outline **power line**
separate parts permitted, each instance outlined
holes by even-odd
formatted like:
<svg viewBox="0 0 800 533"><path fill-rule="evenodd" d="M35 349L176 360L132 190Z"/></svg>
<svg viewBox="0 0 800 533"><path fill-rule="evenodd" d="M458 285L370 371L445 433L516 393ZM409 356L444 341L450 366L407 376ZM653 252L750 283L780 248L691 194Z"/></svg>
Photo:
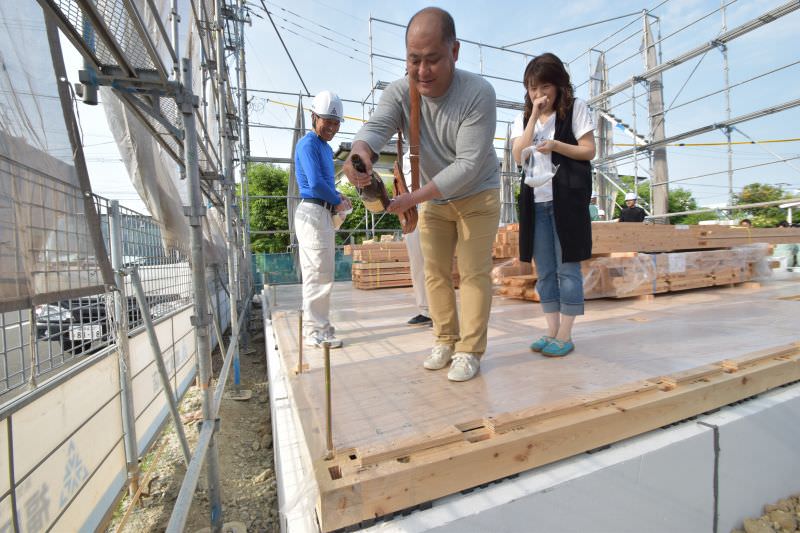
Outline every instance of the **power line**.
<svg viewBox="0 0 800 533"><path fill-rule="evenodd" d="M710 12L691 22L653 43L652 47L660 44L667 39L687 29L705 19L726 8L739 0L732 0L721 7ZM621 60L608 68L609 71L633 58L638 56L640 53L637 49L637 52Z"/></svg>
<svg viewBox="0 0 800 533"><path fill-rule="evenodd" d="M269 12L264 4L264 0L260 0L265 11L276 32L277 35L286 53L306 92L306 94L311 94L307 87L287 47L282 37Z"/></svg>
<svg viewBox="0 0 800 533"><path fill-rule="evenodd" d="M606 41L610 39L632 25L636 23L638 19L634 19L617 30L611 33L606 37L588 48L578 56L572 60L567 62L568 65L595 49ZM671 0L662 0L660 3L653 7L646 10L649 13L653 12ZM605 51L611 50L618 45L615 45ZM635 33L638 34L639 30ZM629 37L624 40L630 39Z"/></svg>
<svg viewBox="0 0 800 533"><path fill-rule="evenodd" d="M369 46L369 44L342 33L334 29L330 28L311 19L280 6L273 4L279 9L296 17L301 20L303 20L332 33L340 36L362 46ZM279 17L287 22L303 27L298 24L285 18ZM365 22L366 22L366 19L358 19ZM376 48L375 50L381 51ZM348 44L343 46L349 46Z"/></svg>
<svg viewBox="0 0 800 533"><path fill-rule="evenodd" d="M581 29L628 17L639 15L642 12L636 11L623 15L599 21L589 23L582 25L561 30L551 33L538 36L514 43L504 45L499 48L504 49L541 39L575 31Z"/></svg>
<svg viewBox="0 0 800 533"><path fill-rule="evenodd" d="M667 183L652 184L652 186L670 185L671 184L705 177L723 174L727 174L728 170L727 169L722 171L708 173L679 179L671 180ZM800 156L794 156L796 157L786 158L780 160L746 166L733 169L733 171L747 170L749 169L771 165L790 161L800 159Z"/></svg>

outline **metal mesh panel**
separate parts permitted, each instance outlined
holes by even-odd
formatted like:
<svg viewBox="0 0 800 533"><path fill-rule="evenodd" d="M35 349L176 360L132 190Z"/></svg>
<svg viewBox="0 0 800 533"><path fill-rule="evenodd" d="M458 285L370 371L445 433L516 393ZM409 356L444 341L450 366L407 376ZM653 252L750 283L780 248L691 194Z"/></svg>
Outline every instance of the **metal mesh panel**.
<svg viewBox="0 0 800 533"><path fill-rule="evenodd" d="M120 222L122 234L122 251L124 266L130 268L137 268L145 293L151 316L154 320L192 303L191 280L191 271L187 250L174 248L168 249L164 247L159 226L152 218L121 207ZM129 276L125 276L124 293L128 299L129 315L129 329L134 329L144 324L135 299L135 292Z"/></svg>
<svg viewBox="0 0 800 533"><path fill-rule="evenodd" d="M114 292L103 292L79 297L62 298L43 304L0 313L0 405L43 379L62 371L71 364L116 342ZM157 320L192 303L191 272L186 249L165 249L159 227L151 217L121 207L119 216L123 267L136 267L141 278L151 318ZM129 276L125 276L122 293L126 306L129 332L144 325ZM107 199L95 197L106 249L111 251L110 230L111 203ZM85 277L99 274L92 262L73 263L69 271L72 276ZM60 215L39 207L35 215L42 220ZM74 213L79 213L80 206L73 199L65 204L64 212L74 205ZM56 248L50 258L70 253L68 248ZM74 239L79 230L65 224L65 231ZM6 253L7 247L1 247L2 253ZM52 272L55 266L46 265Z"/></svg>
<svg viewBox="0 0 800 533"><path fill-rule="evenodd" d="M98 0L95 5L98 13L106 25L110 33L119 45L125 56L133 68L142 70L155 71L155 66L130 17L123 2L118 0ZM91 25L83 10L75 0L55 0L55 4L74 29L78 35L82 36L85 42L90 49L94 50L99 63L105 66L120 66L102 37L103 32L98 30Z"/></svg>
<svg viewBox="0 0 800 533"><path fill-rule="evenodd" d="M153 117L137 108L141 117L149 124L152 129L165 143L170 148L177 158L177 163L182 164L183 154L183 145L165 126ZM178 123L177 112L177 108L173 99L164 97L159 99L159 108L158 110L171 125L177 128L182 128L182 119ZM133 95L131 97L140 101L144 107L149 107L152 105L143 96Z"/></svg>

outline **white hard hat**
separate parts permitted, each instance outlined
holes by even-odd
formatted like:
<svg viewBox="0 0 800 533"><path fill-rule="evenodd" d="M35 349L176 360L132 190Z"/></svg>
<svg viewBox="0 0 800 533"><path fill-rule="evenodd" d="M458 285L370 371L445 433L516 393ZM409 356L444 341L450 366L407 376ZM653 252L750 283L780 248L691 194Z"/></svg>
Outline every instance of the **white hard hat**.
<svg viewBox="0 0 800 533"><path fill-rule="evenodd" d="M593 191L591 194L591 198L597 198L598 196L597 192Z"/></svg>
<svg viewBox="0 0 800 533"><path fill-rule="evenodd" d="M333 119L344 122L343 106L340 98L335 94L327 90L323 90L316 95L313 100L311 106L311 111L319 117L325 119Z"/></svg>
<svg viewBox="0 0 800 533"><path fill-rule="evenodd" d="M628 192L625 196L625 201L634 200L638 199L636 193L632 192Z"/></svg>

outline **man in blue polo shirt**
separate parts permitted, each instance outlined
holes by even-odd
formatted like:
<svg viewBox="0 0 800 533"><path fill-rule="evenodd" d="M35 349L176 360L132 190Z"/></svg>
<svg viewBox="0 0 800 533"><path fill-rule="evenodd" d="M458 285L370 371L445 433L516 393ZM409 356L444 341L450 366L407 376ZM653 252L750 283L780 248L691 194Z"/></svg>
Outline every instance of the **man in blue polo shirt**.
<svg viewBox="0 0 800 533"><path fill-rule="evenodd" d="M299 254L302 276L304 341L306 345L319 347L324 342L328 342L331 348L340 348L343 342L334 336L334 329L329 320L330 296L334 280L335 230L332 218L334 214L352 208L350 200L335 190L333 152L328 143L338 131L343 118L343 106L338 96L328 91L322 91L314 98L311 108L312 131L306 134L297 144L295 150L295 173L302 199L296 210L294 219L299 248Z"/></svg>

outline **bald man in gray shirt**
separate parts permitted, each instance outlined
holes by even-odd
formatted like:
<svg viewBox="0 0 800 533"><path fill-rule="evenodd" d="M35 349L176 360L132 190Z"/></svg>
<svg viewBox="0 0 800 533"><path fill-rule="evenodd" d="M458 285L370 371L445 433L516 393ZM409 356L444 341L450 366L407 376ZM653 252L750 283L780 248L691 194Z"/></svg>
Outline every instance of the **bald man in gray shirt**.
<svg viewBox="0 0 800 533"><path fill-rule="evenodd" d="M492 86L481 77L455 68L460 43L456 40L454 22L447 12L438 8L425 8L410 19L406 35L407 69L421 96L420 127L420 156L421 186L418 190L395 197L387 210L398 214L420 203L419 232L425 263L426 288L436 341L431 353L424 362L424 368L435 370L450 366L448 378L453 381L467 381L477 374L487 343L487 332L492 296L490 272L492 267L492 248L499 221L499 165L493 145L496 122L496 98ZM371 163L397 129L402 128L407 139L410 121L409 77L394 82L385 90L373 115L355 137L344 171L351 183L361 188L371 180ZM461 293L459 314L452 280L452 257L457 256ZM354 154L368 164L365 172L358 172L350 162Z"/></svg>

